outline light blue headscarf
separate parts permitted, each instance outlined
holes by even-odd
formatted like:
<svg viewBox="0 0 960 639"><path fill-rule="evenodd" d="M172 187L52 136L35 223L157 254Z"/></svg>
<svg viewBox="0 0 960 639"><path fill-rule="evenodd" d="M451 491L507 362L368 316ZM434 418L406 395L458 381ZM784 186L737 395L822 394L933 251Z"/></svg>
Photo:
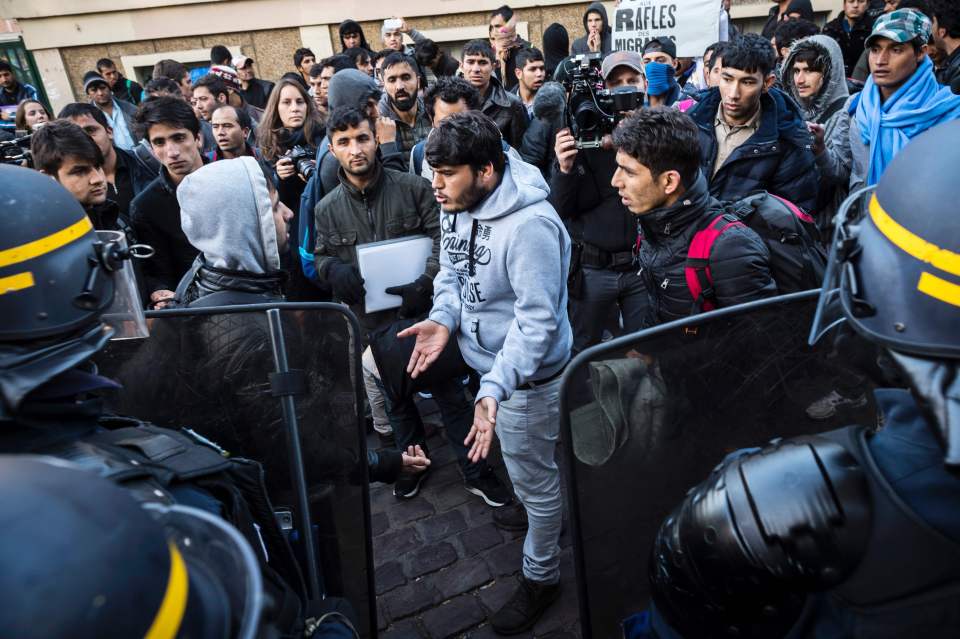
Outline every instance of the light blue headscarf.
<svg viewBox="0 0 960 639"><path fill-rule="evenodd" d="M867 80L856 104L854 116L860 131L861 141L870 148L870 160L866 184L875 185L891 160L911 139L926 130L944 122L960 118L960 95L953 95L949 87L941 86L934 77L932 61L924 55L923 61L915 72L886 102L882 102L879 89L874 83L872 75Z"/></svg>

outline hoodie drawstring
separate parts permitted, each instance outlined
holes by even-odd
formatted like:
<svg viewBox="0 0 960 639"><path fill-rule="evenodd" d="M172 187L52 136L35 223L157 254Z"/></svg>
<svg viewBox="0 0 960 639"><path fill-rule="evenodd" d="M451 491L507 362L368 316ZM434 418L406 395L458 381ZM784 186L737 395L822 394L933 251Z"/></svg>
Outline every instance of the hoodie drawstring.
<svg viewBox="0 0 960 639"><path fill-rule="evenodd" d="M478 221L473 218L469 245L468 268L468 272L471 277L475 276L475 257L474 259L476 237L478 229Z"/></svg>

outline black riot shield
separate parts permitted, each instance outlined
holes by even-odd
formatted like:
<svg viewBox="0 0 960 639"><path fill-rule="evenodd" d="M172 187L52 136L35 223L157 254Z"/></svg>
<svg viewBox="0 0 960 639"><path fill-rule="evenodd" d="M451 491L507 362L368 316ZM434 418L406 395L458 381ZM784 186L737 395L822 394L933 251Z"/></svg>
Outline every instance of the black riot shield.
<svg viewBox="0 0 960 639"><path fill-rule="evenodd" d="M649 607L648 564L652 543L663 520L693 486L701 482L726 455L740 448L762 446L774 438L822 432L855 423L871 426L877 423L872 393L883 373L877 366L878 350L841 325L812 348L806 343L819 292L813 291L770 299L700 315L617 339L582 352L565 372L561 394L561 416L567 454L567 490L571 509L583 636L606 639L623 636L622 622ZM840 408L822 399L838 392L843 398Z"/></svg>
<svg viewBox="0 0 960 639"><path fill-rule="evenodd" d="M101 374L120 382L124 387L108 400L108 409L173 429L187 428L232 456L256 460L264 466L264 482L278 521L293 546L309 599L335 596L348 598L360 617L359 631L364 638L377 636L365 437L361 408L360 328L355 317L341 304L281 304L173 310L148 313L149 338L115 341L96 358Z"/></svg>

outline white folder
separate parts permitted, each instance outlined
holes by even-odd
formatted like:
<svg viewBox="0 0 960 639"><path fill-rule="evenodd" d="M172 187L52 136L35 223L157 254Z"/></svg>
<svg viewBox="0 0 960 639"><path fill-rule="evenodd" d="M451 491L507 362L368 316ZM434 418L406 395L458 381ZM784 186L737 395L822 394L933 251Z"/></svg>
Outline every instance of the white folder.
<svg viewBox="0 0 960 639"><path fill-rule="evenodd" d="M401 296L385 294L385 288L411 283L424 273L426 259L432 254L433 242L429 237L419 235L359 245L356 247L359 272L364 281L365 295L365 311L369 313L399 307L402 302Z"/></svg>

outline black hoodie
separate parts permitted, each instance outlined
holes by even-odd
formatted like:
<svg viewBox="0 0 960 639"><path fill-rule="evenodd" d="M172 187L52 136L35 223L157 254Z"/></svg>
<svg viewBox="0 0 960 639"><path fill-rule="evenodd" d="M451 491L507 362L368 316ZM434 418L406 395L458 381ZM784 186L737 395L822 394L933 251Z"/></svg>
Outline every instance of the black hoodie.
<svg viewBox="0 0 960 639"><path fill-rule="evenodd" d="M344 51L348 48L344 42L344 33L354 33L359 32L361 40L359 47L367 50L372 51L365 38L365 35L359 23L351 19L346 19L339 26L339 35L342 51Z"/></svg>
<svg viewBox="0 0 960 639"><path fill-rule="evenodd" d="M593 2L588 7L583 16L583 23L585 31L587 31L587 18L590 13L597 13L601 16L603 25L601 31L601 53L604 58L612 52L612 32L605 7L601 2ZM586 53L590 53L587 34L573 42L571 49L571 54L574 55Z"/></svg>

